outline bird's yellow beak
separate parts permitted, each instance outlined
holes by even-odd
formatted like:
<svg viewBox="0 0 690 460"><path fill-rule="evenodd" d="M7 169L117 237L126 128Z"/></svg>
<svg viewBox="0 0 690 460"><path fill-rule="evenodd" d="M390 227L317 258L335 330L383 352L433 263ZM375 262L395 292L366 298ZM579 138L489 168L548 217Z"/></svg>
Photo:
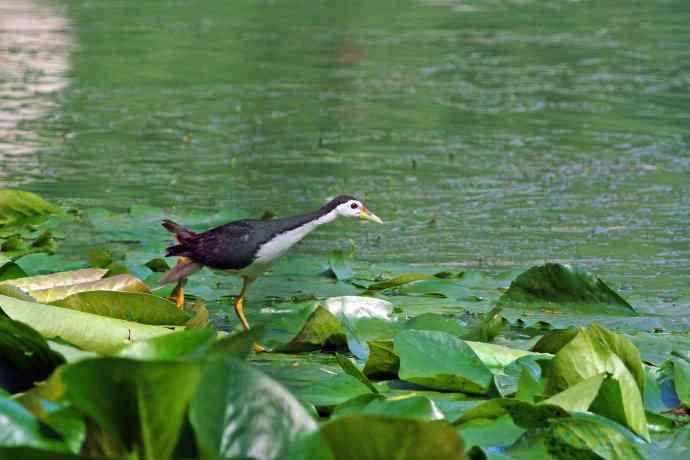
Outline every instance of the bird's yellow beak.
<svg viewBox="0 0 690 460"><path fill-rule="evenodd" d="M365 207L362 207L362 208L359 214L359 218L364 220L368 220L381 224L383 224L383 222L380 218L370 211Z"/></svg>

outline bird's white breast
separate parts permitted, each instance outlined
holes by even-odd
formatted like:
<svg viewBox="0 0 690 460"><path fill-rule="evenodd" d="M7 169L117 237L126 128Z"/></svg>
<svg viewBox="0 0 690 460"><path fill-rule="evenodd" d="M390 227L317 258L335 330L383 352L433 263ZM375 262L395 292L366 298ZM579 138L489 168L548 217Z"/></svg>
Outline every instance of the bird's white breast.
<svg viewBox="0 0 690 460"><path fill-rule="evenodd" d="M255 260L255 263L269 263L283 254L291 247L298 242L316 227L309 224L304 225L304 226L279 234L269 241L263 244L257 252Z"/></svg>

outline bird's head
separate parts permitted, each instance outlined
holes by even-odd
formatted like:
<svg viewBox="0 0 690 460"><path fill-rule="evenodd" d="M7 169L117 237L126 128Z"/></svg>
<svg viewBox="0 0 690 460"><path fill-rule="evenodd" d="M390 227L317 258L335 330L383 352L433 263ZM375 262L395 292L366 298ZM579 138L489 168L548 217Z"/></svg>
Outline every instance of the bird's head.
<svg viewBox="0 0 690 460"><path fill-rule="evenodd" d="M329 202L326 206L331 209L336 209L338 216L359 218L364 220L368 220L382 224L383 222L380 218L366 208L362 202L353 197L343 195L337 197Z"/></svg>

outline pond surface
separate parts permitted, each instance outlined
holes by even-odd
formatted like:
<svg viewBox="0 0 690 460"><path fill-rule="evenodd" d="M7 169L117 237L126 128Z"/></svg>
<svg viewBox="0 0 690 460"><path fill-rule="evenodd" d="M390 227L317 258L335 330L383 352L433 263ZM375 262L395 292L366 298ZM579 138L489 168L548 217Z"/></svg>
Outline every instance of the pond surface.
<svg viewBox="0 0 690 460"><path fill-rule="evenodd" d="M690 33L690 4L686 1L595 1L353 1L343 2L212 0L200 4L188 1L88 1L42 4L13 1L0 8L0 64L15 60L23 65L0 65L0 187L14 186L37 192L65 206L123 209L136 204L211 212L221 208L242 208L257 216L268 210L283 216L317 208L328 198L344 193L360 196L388 224L383 227L340 221L303 242L301 253L322 254L331 249L356 247L358 259L435 267L525 268L549 260L588 266L622 292L659 308L690 304ZM56 61L48 69L39 65L47 55ZM36 89L34 84L48 79L49 85Z"/></svg>

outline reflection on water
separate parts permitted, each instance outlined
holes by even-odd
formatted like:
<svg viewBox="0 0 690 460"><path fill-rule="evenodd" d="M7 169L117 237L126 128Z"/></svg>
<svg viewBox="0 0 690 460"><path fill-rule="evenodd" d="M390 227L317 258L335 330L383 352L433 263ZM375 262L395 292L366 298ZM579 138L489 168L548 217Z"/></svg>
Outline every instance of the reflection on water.
<svg viewBox="0 0 690 460"><path fill-rule="evenodd" d="M9 168L20 162L22 168L30 168L35 175L35 159L22 158L11 161L6 157L24 155L35 151L42 145L34 129L26 126L25 123L38 119L56 107L54 101L50 94L64 89L68 83L66 75L71 44L71 39L65 18L53 7L40 3L24 0L4 0L0 5L0 161ZM0 179L9 175L9 171L4 167L0 169Z"/></svg>
<svg viewBox="0 0 690 460"><path fill-rule="evenodd" d="M690 195L690 63L688 59L690 3L682 1L614 1L428 2L375 0L345 2L210 0L201 7L193 2L120 0L105 2L72 0L68 12L79 47L74 51L71 84L53 118L30 126L43 144L38 160L43 173L26 186L64 203L122 208L134 202L210 210L225 206L287 214L313 208L337 193L358 194L389 224L376 228L344 223L328 227L304 243L304 251L319 252L354 242L362 259L518 268L552 259L589 266L618 286L664 306L690 297L690 238L688 234ZM32 176L15 166L9 184Z"/></svg>

